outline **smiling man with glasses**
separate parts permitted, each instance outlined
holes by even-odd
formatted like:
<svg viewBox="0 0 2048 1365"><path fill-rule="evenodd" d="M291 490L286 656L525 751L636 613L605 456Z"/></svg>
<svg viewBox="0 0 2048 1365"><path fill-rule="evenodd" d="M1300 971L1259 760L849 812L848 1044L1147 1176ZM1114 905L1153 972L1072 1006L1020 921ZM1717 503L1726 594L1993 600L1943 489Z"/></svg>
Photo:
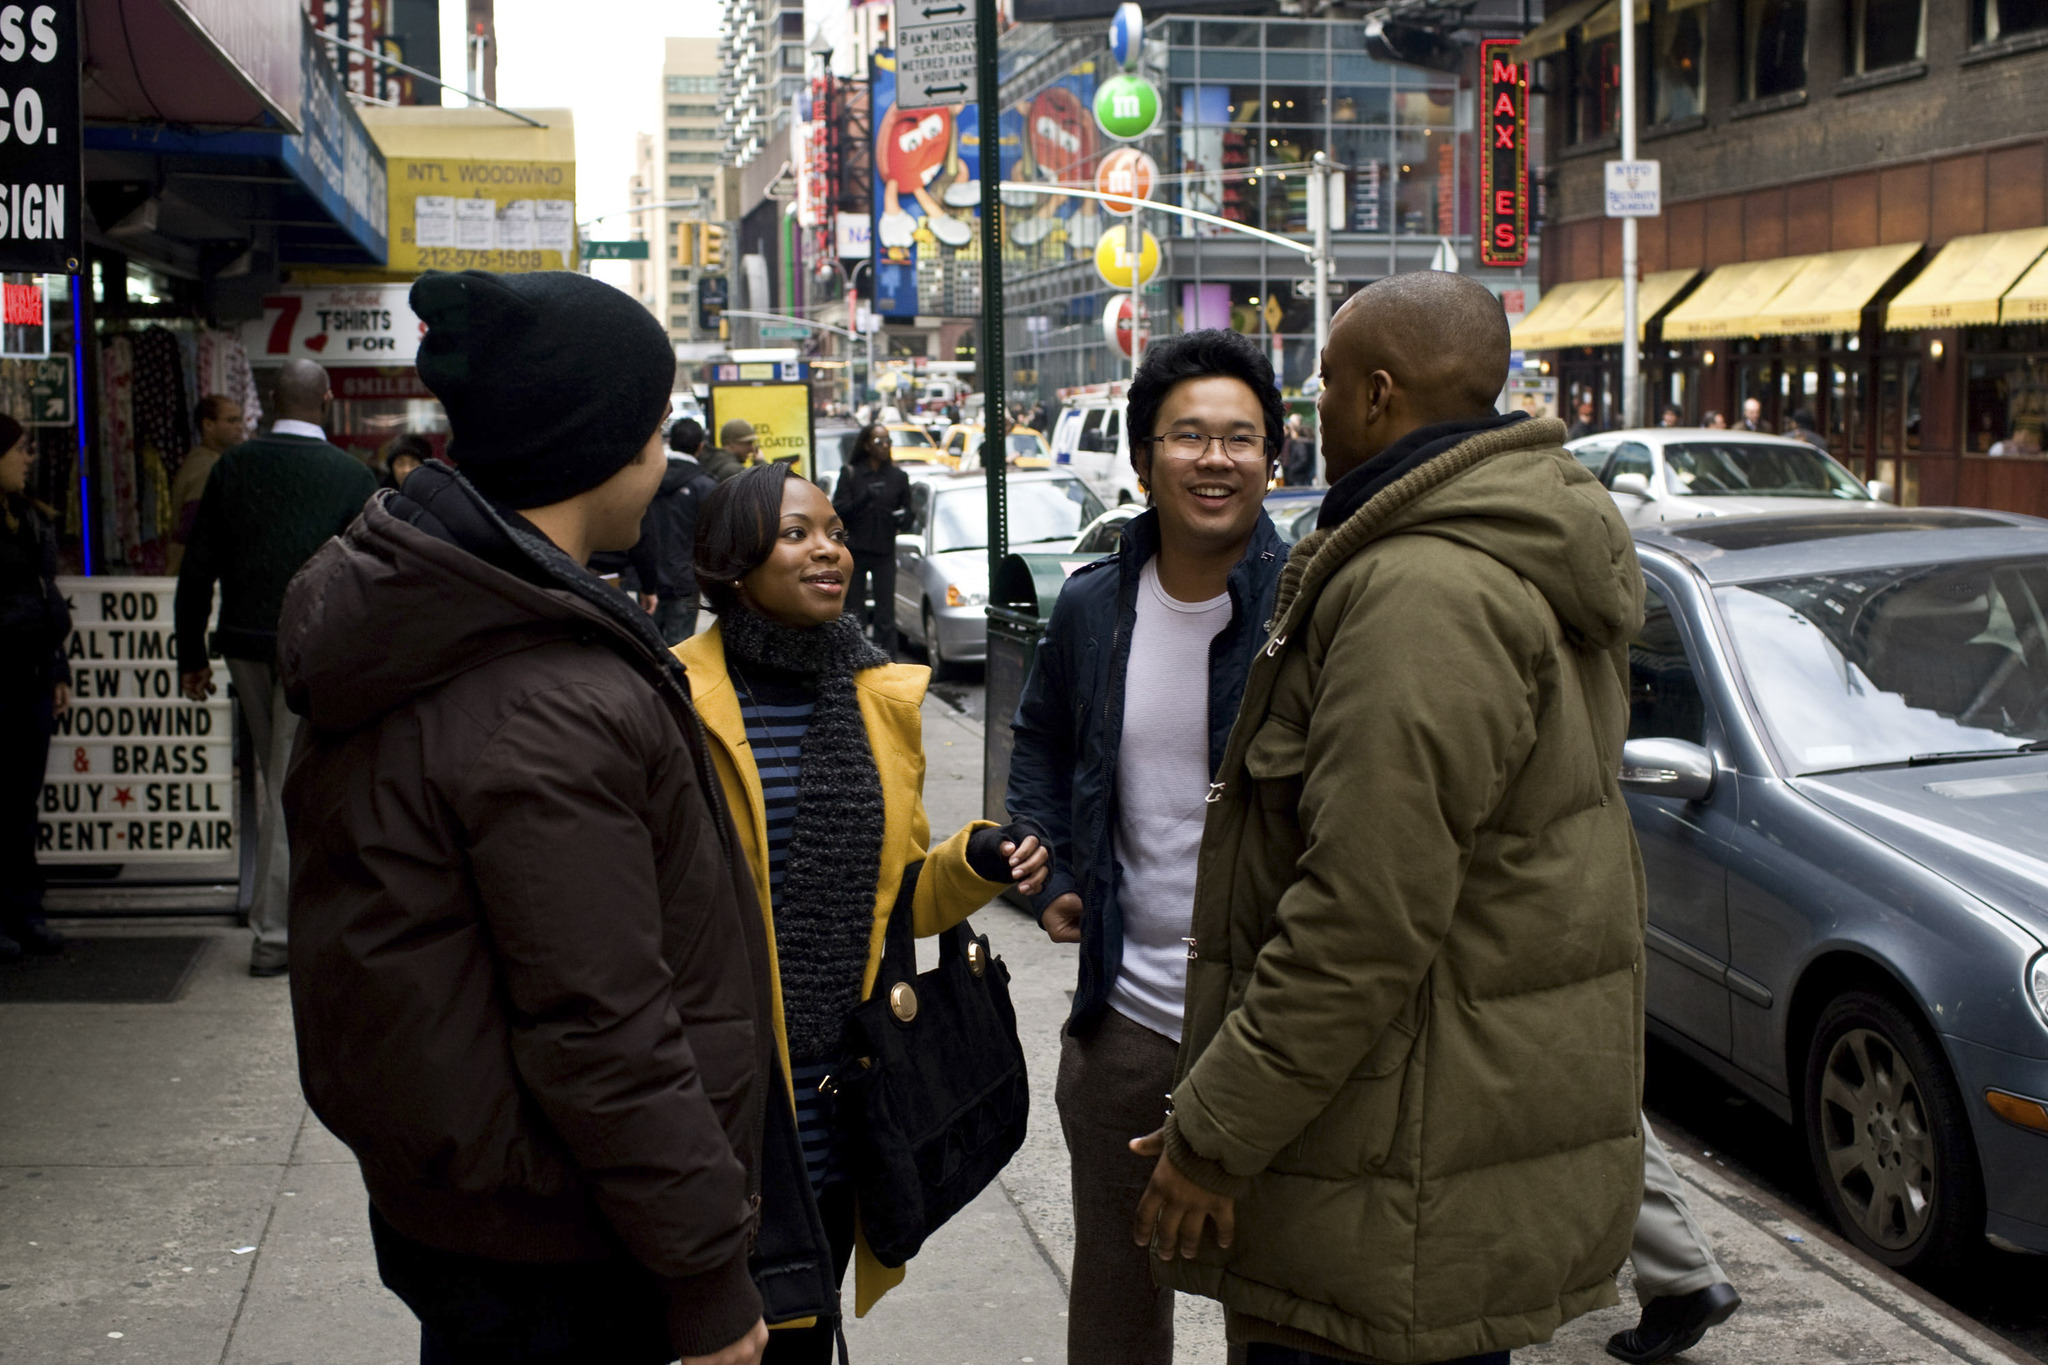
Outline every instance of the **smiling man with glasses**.
<svg viewBox="0 0 2048 1365"><path fill-rule="evenodd" d="M1079 982L1062 1052L1057 1097L1071 1162L1076 1238L1069 1320L1069 1358L1109 1365L1168 1365L1172 1357L1172 1294L1153 1285L1144 1248L1132 1245L1129 1230L1154 1161L1131 1149L1131 1139L1161 1128L1180 1034L1196 861L1206 799L1253 658L1263 645L1286 548L1262 508L1285 424L1271 366L1256 344L1233 332L1210 329L1162 340L1148 350L1128 396L1132 462L1152 507L1126 525L1117 554L1077 570L1064 586L1016 715L1008 805L1053 832L1057 870L1033 902L1051 939L1081 944Z"/></svg>

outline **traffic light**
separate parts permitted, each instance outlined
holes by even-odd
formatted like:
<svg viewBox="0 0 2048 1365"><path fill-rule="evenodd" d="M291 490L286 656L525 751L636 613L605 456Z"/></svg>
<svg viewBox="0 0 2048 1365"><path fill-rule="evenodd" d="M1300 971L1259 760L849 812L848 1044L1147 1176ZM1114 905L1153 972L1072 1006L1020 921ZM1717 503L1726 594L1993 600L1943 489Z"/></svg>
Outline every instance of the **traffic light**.
<svg viewBox="0 0 2048 1365"><path fill-rule="evenodd" d="M701 267L711 269L724 269L726 264L726 230L723 225L714 223L702 223L699 228L696 262Z"/></svg>
<svg viewBox="0 0 2048 1365"><path fill-rule="evenodd" d="M672 246L671 258L686 266L692 264L695 258L693 247L694 239L693 234L696 224L690 221L682 221L675 223L676 239Z"/></svg>

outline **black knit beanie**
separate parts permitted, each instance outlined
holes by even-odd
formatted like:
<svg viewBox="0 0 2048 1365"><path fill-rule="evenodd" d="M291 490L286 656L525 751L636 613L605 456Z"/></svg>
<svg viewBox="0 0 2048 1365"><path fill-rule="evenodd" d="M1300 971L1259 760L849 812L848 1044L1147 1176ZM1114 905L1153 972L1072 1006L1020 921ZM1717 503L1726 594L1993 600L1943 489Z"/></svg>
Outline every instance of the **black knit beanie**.
<svg viewBox="0 0 2048 1365"><path fill-rule="evenodd" d="M477 489L493 500L515 509L546 506L595 487L633 460L659 428L667 412L676 369L673 349L661 325L637 300L609 285L572 271L501 274L473 270L456 273L428 272L413 285L409 302L426 326L416 361L421 381L443 402L452 428L448 455Z"/></svg>

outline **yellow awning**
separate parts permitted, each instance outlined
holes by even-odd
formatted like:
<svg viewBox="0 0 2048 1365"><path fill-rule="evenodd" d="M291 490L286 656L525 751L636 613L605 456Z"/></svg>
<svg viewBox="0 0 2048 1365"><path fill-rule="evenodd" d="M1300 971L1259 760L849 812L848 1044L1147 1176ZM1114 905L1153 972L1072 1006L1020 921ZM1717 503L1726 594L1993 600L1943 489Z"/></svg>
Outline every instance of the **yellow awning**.
<svg viewBox="0 0 2048 1365"><path fill-rule="evenodd" d="M1949 242L1888 306L1885 325L1890 330L1998 323L2001 297L2042 253L2048 250L2048 227L1960 237Z"/></svg>
<svg viewBox="0 0 2048 1365"><path fill-rule="evenodd" d="M1622 341L1624 300L1620 282L1616 278L1613 290L1566 332L1562 345L1569 346L1619 345ZM1638 340L1646 327L1698 273L1696 269L1685 268L1653 273L1642 278L1638 287Z"/></svg>
<svg viewBox="0 0 2048 1365"><path fill-rule="evenodd" d="M1663 335L1667 341L1757 335L1749 329L1753 319L1814 256L1802 256L1727 265L1715 269L1694 293L1664 318Z"/></svg>
<svg viewBox="0 0 2048 1365"><path fill-rule="evenodd" d="M1862 311L1874 295L1921 251L1922 242L1833 252L1813 257L1752 320L1750 336L1854 332L1860 328Z"/></svg>
<svg viewBox="0 0 2048 1365"><path fill-rule="evenodd" d="M2030 267L2004 296L2001 302L1999 320L2003 323L2037 322L2048 319L2048 255Z"/></svg>
<svg viewBox="0 0 2048 1365"><path fill-rule="evenodd" d="M1529 63L1565 50L1568 33L1605 5L1612 4L1615 0L1576 0L1558 9L1521 39L1520 43L1507 54L1515 62Z"/></svg>
<svg viewBox="0 0 2048 1365"><path fill-rule="evenodd" d="M1545 293L1535 309L1512 329L1511 347L1525 351L1553 349L1569 344L1565 339L1571 328L1577 324L1611 292L1618 290L1620 281L1612 278L1562 284Z"/></svg>

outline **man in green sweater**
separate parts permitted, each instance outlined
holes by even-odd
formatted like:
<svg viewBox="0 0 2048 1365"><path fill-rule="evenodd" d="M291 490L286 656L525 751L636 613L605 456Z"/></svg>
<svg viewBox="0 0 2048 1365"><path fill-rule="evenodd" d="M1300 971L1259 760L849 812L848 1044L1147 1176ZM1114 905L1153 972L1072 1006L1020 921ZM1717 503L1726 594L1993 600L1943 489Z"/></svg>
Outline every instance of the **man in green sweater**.
<svg viewBox="0 0 2048 1365"><path fill-rule="evenodd" d="M1220 1299L1247 1365L1340 1361L1496 1365L1578 1315L1612 1304L1641 1194L1644 882L1617 773L1628 722L1627 643L1642 618L1642 584L1630 537L1608 494L1564 449L1561 423L1492 410L1507 373L1510 334L1498 301L1475 280L1430 271L1389 277L1356 294L1338 314L1325 355L1319 415L1331 485L1317 527L1292 552L1207 806L1193 911L1182 1047L1166 1126L1133 1146L1159 1156L1134 1229L1163 1285Z"/></svg>
<svg viewBox="0 0 2048 1365"><path fill-rule="evenodd" d="M322 425L332 398L326 371L317 363L302 359L287 361L277 379L275 420L270 431L227 450L209 476L178 576L174 615L182 691L197 702L214 692L206 633L217 581L222 589L215 643L225 660L254 743L264 786L258 809L256 881L249 912L254 938L250 970L254 976L281 976L286 970L286 919L289 859L280 795L298 720L286 705L275 672L278 619L288 583L318 548L353 522L378 483L366 465L327 442Z"/></svg>

